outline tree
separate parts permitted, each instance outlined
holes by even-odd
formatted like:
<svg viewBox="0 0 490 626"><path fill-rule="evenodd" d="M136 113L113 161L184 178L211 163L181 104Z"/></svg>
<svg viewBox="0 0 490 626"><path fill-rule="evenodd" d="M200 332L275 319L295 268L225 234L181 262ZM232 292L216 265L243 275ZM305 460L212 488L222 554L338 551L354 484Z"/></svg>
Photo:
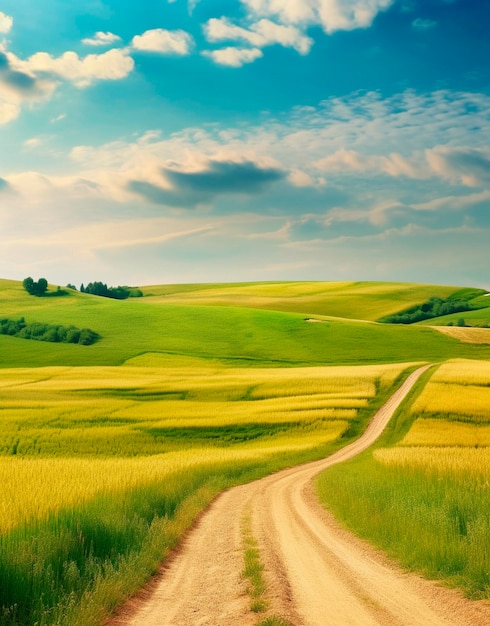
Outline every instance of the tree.
<svg viewBox="0 0 490 626"><path fill-rule="evenodd" d="M24 289L31 295L39 296L43 296L47 290L48 284L47 280L45 278L41 278L36 282L30 277L24 278L23 285Z"/></svg>
<svg viewBox="0 0 490 626"><path fill-rule="evenodd" d="M23 286L24 288L29 294L34 295L35 288L34 287L34 281L32 277L28 277L23 280Z"/></svg>
<svg viewBox="0 0 490 626"><path fill-rule="evenodd" d="M46 292L48 285L48 281L44 278L40 278L37 283L37 291L36 295L41 296Z"/></svg>

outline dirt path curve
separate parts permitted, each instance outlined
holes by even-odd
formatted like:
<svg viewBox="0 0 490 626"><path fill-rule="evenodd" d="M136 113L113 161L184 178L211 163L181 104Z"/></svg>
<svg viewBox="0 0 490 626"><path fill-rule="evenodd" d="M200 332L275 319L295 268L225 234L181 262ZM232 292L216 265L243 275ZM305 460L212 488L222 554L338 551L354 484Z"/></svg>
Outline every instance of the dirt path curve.
<svg viewBox="0 0 490 626"><path fill-rule="evenodd" d="M426 368L422 367L412 374L375 415L365 433L356 441L326 459L286 470L225 492L214 502L188 537L180 553L172 560L148 598L130 606L126 618L123 614L117 623L133 626L253 626L264 618L250 612L250 602L241 573L243 569L242 527L244 516L251 513L253 530L265 567L270 613L286 618L295 626L481 626L490 624L490 604L470 602L462 598L458 592L440 587L415 575L404 573L365 543L340 528L333 518L318 503L313 492L312 479L327 467L353 457L372 444L381 433L394 412Z"/></svg>

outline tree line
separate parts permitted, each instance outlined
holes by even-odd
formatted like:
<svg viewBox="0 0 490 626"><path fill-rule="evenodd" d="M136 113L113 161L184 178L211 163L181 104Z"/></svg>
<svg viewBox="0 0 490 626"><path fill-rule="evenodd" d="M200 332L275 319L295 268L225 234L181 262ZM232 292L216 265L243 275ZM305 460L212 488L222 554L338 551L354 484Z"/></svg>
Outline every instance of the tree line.
<svg viewBox="0 0 490 626"><path fill-rule="evenodd" d="M105 297L121 300L131 297L142 297L143 293L139 288L126 286L108 287L108 285L100 281L95 281L87 284L86 286L82 283L80 287L80 292ZM58 287L56 291L50 292L48 289L48 281L44 278L40 278L36 282L32 277L28 277L23 280L23 286L27 293L38 297L67 295L69 292ZM67 288L77 291L77 288L73 285L68 283Z"/></svg>
<svg viewBox="0 0 490 626"><path fill-rule="evenodd" d="M96 342L100 337L95 331L87 328L80 329L72 325L68 326L47 324L38 322L27 324L22 316L19 320L14 320L6 318L0 320L0 334L8 335L26 339L30 339L49 342L53 342L70 343L84 345L90 345Z"/></svg>
<svg viewBox="0 0 490 626"><path fill-rule="evenodd" d="M80 292L105 297L122 300L131 297L141 297L143 294L139 288L123 286L109 287L105 283L98 281L87 283L86 287L82 282L80 288Z"/></svg>
<svg viewBox="0 0 490 626"><path fill-rule="evenodd" d="M425 320L452 314L474 310L478 308L466 300L454 299L450 297L446 299L435 297L431 297L428 301L410 308L402 312L384 317L378 320L379 322L397 324L410 324Z"/></svg>

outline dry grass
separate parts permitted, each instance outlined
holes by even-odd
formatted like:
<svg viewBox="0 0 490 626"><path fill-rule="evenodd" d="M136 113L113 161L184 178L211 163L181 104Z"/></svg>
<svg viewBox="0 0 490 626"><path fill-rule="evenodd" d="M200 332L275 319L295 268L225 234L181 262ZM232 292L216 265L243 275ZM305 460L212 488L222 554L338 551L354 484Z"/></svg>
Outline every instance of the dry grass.
<svg viewBox="0 0 490 626"><path fill-rule="evenodd" d="M424 418L418 418L404 438L399 442L398 446L452 446L479 447L490 446L490 425L477 427L472 423L460 423L448 420Z"/></svg>
<svg viewBox="0 0 490 626"><path fill-rule="evenodd" d="M434 326L434 328L442 333L459 340L464 343L477 344L490 344L490 329L450 326Z"/></svg>

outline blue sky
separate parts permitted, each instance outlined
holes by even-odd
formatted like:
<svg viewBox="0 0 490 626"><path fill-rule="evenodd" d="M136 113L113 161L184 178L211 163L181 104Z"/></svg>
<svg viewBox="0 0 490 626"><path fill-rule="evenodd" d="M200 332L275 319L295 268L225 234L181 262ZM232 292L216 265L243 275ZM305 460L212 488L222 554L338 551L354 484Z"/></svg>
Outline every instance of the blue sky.
<svg viewBox="0 0 490 626"><path fill-rule="evenodd" d="M101 280L110 284L138 284L259 280L394 280L490 287L490 71L489 2L479 0L143 0L0 0L0 276L5 278L44 277L57 285Z"/></svg>

